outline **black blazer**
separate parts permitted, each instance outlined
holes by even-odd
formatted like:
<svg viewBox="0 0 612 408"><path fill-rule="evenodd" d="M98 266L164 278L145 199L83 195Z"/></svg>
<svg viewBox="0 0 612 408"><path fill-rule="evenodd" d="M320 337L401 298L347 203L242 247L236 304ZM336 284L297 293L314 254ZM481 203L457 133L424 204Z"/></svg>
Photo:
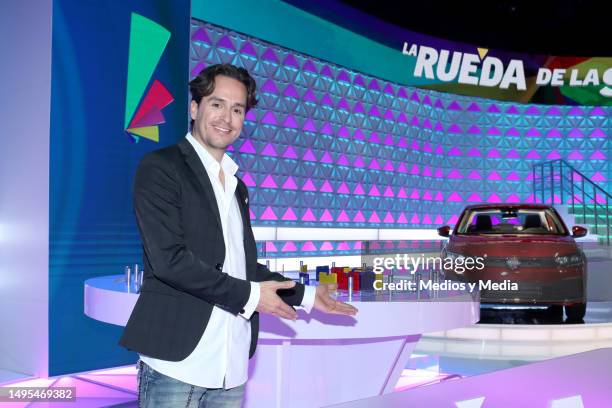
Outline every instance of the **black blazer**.
<svg viewBox="0 0 612 408"><path fill-rule="evenodd" d="M134 308L120 340L120 345L147 356L170 361L179 361L185 358L194 350L206 327L214 305L236 314L241 312L250 295L250 281L288 280L279 274L271 272L257 261L256 247L249 216L247 187L239 177L236 194L244 226L244 246L246 262L246 281L232 277L221 271L226 254L219 212L211 183L204 167L195 150L186 138L177 144L145 155L137 170L134 183L134 207L144 252L144 276L139 298ZM300 305L305 288L297 283L293 289L278 291L281 298L289 305ZM249 356L254 354L258 337L259 317L256 311L251 318L251 342Z"/></svg>

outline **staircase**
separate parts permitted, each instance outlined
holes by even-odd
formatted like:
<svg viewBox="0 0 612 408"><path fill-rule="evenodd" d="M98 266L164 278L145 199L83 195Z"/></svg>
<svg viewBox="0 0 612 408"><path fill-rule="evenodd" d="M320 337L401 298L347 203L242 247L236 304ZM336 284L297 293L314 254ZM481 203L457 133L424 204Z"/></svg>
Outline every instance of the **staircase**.
<svg viewBox="0 0 612 408"><path fill-rule="evenodd" d="M570 223L569 227L576 224L582 225L588 228L590 236L596 236L599 243L610 247L612 240L612 195L564 160L559 159L535 164L532 169L533 181L533 193L536 202L551 203L563 210L567 209L567 213L573 216L575 223Z"/></svg>

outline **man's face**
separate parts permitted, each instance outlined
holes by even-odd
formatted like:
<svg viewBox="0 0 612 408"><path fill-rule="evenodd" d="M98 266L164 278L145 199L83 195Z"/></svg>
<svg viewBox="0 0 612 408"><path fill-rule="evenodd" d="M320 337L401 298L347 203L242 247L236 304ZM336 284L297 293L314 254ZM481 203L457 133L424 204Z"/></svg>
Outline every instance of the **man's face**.
<svg viewBox="0 0 612 408"><path fill-rule="evenodd" d="M235 79L226 76L218 75L215 79L214 91L210 95L203 97L199 104L192 100L190 107L191 117L194 121L192 134L216 159L220 160L226 148L238 138L243 126L246 110L247 91L245 85Z"/></svg>

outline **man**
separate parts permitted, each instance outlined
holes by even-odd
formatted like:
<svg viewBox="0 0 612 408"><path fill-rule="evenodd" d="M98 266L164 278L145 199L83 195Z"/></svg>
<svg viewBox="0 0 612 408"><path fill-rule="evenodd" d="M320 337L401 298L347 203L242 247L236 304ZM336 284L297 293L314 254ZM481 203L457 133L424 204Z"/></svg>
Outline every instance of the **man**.
<svg viewBox="0 0 612 408"><path fill-rule="evenodd" d="M255 352L260 312L294 320L298 317L292 306L302 305L308 312L313 307L325 312L354 315L357 310L353 306L333 300L328 293L336 288L329 286L306 287L289 280L257 263L256 247L249 216L247 187L235 174L239 166L224 152L240 135L246 112L257 104L255 80L242 68L224 64L207 67L190 83L192 130L179 144L147 154L140 164L134 181L134 206L144 250L145 275L140 295L119 344L139 353L139 402L143 407L240 407L248 370L248 360Z"/></svg>

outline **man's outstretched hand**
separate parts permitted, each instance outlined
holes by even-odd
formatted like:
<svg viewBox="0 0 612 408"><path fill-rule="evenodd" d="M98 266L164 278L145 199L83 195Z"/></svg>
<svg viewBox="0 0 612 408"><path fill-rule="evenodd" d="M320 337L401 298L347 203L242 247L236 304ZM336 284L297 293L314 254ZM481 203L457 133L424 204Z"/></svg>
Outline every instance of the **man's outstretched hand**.
<svg viewBox="0 0 612 408"><path fill-rule="evenodd" d="M286 319L297 320L297 313L293 308L285 303L277 294L277 290L284 289L289 289L295 286L295 281L285 281L281 282L273 281L260 282L260 298L256 310L262 313L268 313ZM325 313L339 314L353 316L359 311L353 306L346 303L337 301L329 295L337 290L337 284L321 284L316 287L314 308Z"/></svg>
<svg viewBox="0 0 612 408"><path fill-rule="evenodd" d="M260 298L256 310L262 313L267 313L286 319L297 320L297 313L292 307L283 302L283 301L277 294L277 290L284 289L289 289L295 286L295 282L290 280L282 282L270 281L260 282Z"/></svg>
<svg viewBox="0 0 612 408"><path fill-rule="evenodd" d="M353 306L349 304L337 301L330 296L331 293L335 292L337 288L337 284L319 284L316 289L314 308L323 312L329 313L355 316L358 310Z"/></svg>

